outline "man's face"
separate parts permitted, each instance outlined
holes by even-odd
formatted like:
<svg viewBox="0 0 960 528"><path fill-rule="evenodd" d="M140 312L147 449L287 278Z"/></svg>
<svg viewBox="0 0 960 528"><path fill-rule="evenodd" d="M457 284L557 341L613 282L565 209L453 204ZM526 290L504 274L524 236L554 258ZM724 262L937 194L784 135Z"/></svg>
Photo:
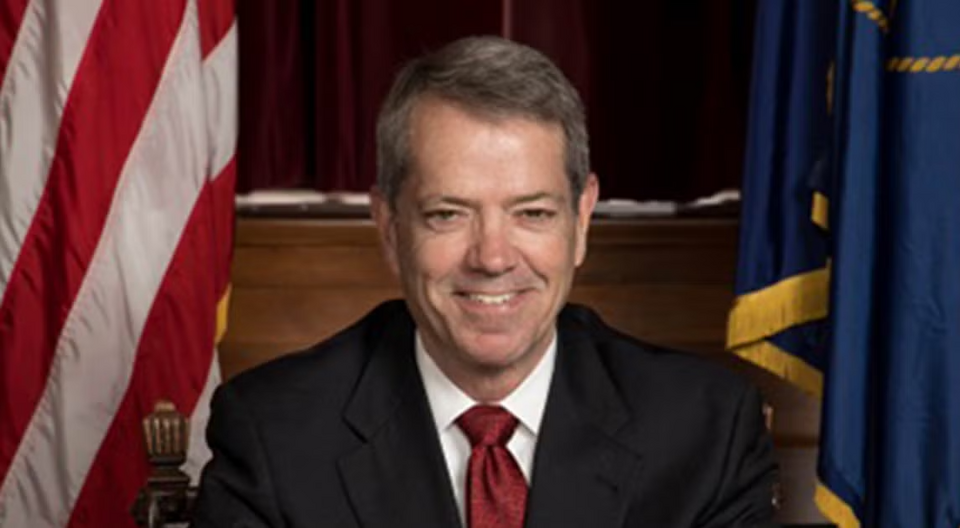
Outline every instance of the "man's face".
<svg viewBox="0 0 960 528"><path fill-rule="evenodd" d="M565 170L562 128L519 118L481 118L445 101L427 98L418 102L411 117L410 151L412 155L410 171L399 193L394 210L379 196L375 196L375 211L388 259L397 275L427 350L450 378L509 375L522 380L537 363L554 335L556 316L568 296L575 270L585 256L587 227L598 193L596 178L591 175L575 212Z"/></svg>

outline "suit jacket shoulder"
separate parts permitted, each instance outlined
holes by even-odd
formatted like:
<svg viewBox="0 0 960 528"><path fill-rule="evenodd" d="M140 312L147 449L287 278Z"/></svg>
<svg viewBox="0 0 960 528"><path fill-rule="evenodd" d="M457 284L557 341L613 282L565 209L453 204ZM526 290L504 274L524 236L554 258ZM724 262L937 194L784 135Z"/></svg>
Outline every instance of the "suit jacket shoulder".
<svg viewBox="0 0 960 528"><path fill-rule="evenodd" d="M326 395L339 392L349 393L356 378L360 376L377 347L385 340L393 341L399 347L405 337L413 335L413 323L401 301L391 301L380 305L352 325L342 330L333 336L304 350L286 354L240 373L225 384L239 392L253 396L259 401L270 400L288 393L300 393L304 390L320 390Z"/></svg>
<svg viewBox="0 0 960 528"><path fill-rule="evenodd" d="M698 356L644 342L606 325L595 312L582 306L570 305L561 313L560 326L564 345L582 354L591 353L597 357L609 381L631 408L632 414L653 412L666 407L674 411L689 411L699 415L715 406L722 408L733 405L748 392L755 390L751 383L734 371Z"/></svg>
<svg viewBox="0 0 960 528"><path fill-rule="evenodd" d="M429 454L404 462L418 471L416 481L445 484L434 475L445 476L440 455L429 455L437 435L426 426L432 425L413 362L414 325L402 301L393 301L380 305L357 323L316 346L274 360L242 373L222 385L216 392L206 438L215 456L204 469L193 526L204 527L248 526L252 527L359 526L358 513L371 510L361 503L377 493L379 483L388 481L396 467L387 461L384 475L362 475L381 469L365 467L373 446L402 442ZM396 500L405 499L400 486ZM445 511L441 508L422 508L428 511ZM376 502L389 509L391 502ZM370 483L356 487L356 481Z"/></svg>
<svg viewBox="0 0 960 528"><path fill-rule="evenodd" d="M604 455L596 455L591 467L600 468L606 463L610 468L606 475L595 475L595 480L615 482L620 497L620 517L611 520L610 526L773 526L772 493L777 474L770 440L763 424L759 391L734 372L701 358L644 343L607 326L592 310L571 304L561 312L558 363L545 420L542 443L538 445L538 469L548 472L547 466L567 464L573 446L557 447L554 430L579 430L585 438L592 431L593 445L607 444ZM557 490L551 501L576 500ZM559 522L558 516L541 525ZM617 459L616 465L603 461Z"/></svg>

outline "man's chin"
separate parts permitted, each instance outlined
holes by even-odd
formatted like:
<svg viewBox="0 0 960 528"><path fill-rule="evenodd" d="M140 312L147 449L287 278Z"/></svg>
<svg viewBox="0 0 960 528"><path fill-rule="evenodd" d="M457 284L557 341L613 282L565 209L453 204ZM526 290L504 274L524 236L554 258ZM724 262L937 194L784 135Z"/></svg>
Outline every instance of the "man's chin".
<svg viewBox="0 0 960 528"><path fill-rule="evenodd" d="M460 341L460 348L462 352L474 364L487 370L500 370L510 367L527 355L531 347L529 343L513 334L484 333L471 336Z"/></svg>

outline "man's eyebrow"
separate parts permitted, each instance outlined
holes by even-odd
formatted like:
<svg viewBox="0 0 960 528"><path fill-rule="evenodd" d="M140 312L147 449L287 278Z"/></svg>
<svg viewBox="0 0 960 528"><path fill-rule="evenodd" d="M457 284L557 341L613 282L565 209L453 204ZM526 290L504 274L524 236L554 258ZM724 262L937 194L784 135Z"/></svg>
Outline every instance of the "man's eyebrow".
<svg viewBox="0 0 960 528"><path fill-rule="evenodd" d="M545 200L557 202L562 202L564 198L547 192L538 192L518 197L511 200L511 205L520 205Z"/></svg>
<svg viewBox="0 0 960 528"><path fill-rule="evenodd" d="M418 204L421 208L430 206L443 205L452 205L464 207L473 207L477 204L475 201L464 198L446 195L431 195L419 200Z"/></svg>
<svg viewBox="0 0 960 528"><path fill-rule="evenodd" d="M419 201L420 208L431 206L442 205L451 205L469 208L476 208L480 204L476 201L461 197L446 195L431 195ZM514 206L546 200L559 203L564 201L563 197L543 191L511 198L507 203L510 206Z"/></svg>

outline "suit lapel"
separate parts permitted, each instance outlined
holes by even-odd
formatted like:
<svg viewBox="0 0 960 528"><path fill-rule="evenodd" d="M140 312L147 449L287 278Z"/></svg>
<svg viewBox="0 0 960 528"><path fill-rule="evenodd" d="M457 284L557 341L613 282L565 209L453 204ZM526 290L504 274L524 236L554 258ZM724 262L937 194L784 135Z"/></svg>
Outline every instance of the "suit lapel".
<svg viewBox="0 0 960 528"><path fill-rule="evenodd" d="M526 523L527 528L598 526L619 526L623 523L631 494L641 467L639 454L617 439L617 432L628 422L628 411L609 379L592 344L584 321L570 316L568 308L561 316L556 368L538 441Z"/></svg>
<svg viewBox="0 0 960 528"><path fill-rule="evenodd" d="M359 449L342 457L338 466L345 487L363 528L406 526L458 526L460 522L435 426L413 355L413 323L404 310L403 317L394 317L381 338L367 368L344 414L345 419L365 442Z"/></svg>

